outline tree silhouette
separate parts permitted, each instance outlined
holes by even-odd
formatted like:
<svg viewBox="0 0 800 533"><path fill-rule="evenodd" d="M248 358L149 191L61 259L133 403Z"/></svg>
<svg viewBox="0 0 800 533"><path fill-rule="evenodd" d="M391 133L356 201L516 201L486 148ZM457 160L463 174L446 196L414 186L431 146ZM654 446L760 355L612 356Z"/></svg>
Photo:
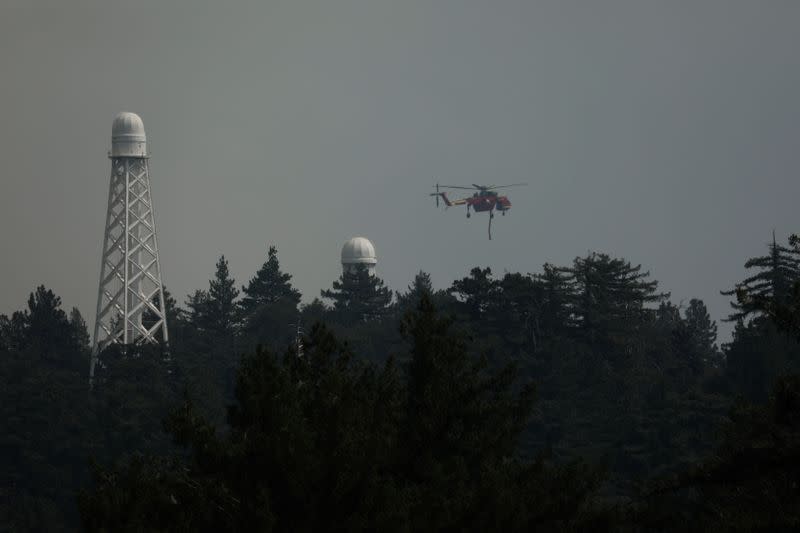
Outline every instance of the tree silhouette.
<svg viewBox="0 0 800 533"><path fill-rule="evenodd" d="M331 289L321 291L322 297L333 301L334 319L344 324L353 324L382 318L388 314L392 298L392 291L384 286L384 281L369 272L365 265L355 265L354 269L344 271L339 279L334 281Z"/></svg>
<svg viewBox="0 0 800 533"><path fill-rule="evenodd" d="M745 269L755 269L756 273L737 284L734 289L727 291L721 291L721 295L736 296L735 300L731 302L732 312L726 320L733 322L747 319L754 314L763 313L765 302L771 302L775 305L784 305L790 296L792 288L800 278L800 251L795 247L789 248L777 244L773 231L773 240L768 246L769 251L767 255L748 259L745 263Z"/></svg>

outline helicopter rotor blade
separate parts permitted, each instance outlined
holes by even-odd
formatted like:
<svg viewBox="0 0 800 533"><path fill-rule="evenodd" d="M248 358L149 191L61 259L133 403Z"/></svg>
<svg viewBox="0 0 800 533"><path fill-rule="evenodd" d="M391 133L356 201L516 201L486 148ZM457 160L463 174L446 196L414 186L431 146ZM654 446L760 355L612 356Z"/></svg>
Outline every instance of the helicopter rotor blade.
<svg viewBox="0 0 800 533"><path fill-rule="evenodd" d="M439 186L442 188L451 189L460 189L471 190L474 188L472 187L460 186L444 185Z"/></svg>
<svg viewBox="0 0 800 533"><path fill-rule="evenodd" d="M496 186L492 185L494 186L487 187L487 189L494 189L505 188L521 186L526 186L529 184L527 183L515 183L513 184L504 185Z"/></svg>

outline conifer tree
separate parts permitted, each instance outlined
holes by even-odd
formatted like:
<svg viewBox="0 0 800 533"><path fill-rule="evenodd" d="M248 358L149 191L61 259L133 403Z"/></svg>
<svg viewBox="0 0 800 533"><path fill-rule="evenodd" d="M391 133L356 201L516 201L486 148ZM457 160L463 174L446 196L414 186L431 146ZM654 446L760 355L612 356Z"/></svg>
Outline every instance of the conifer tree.
<svg viewBox="0 0 800 533"><path fill-rule="evenodd" d="M734 289L727 291L720 291L722 295L735 296L737 300L731 301L732 312L725 321L733 322L748 318L754 314L759 315L763 313L765 303L770 302L774 305L780 306L785 304L790 297L794 284L800 280L800 251L795 247L789 248L777 244L773 231L773 240L768 246L768 255L748 259L745 264L746 270L755 269L756 273L737 284Z"/></svg>
<svg viewBox="0 0 800 533"><path fill-rule="evenodd" d="M689 339L691 339L691 344L698 358L705 364L717 365L717 359L718 349L716 345L717 333L717 327L716 322L711 320L710 315L703 301L699 299L694 298L690 300L689 305L685 312L685 323Z"/></svg>
<svg viewBox="0 0 800 533"><path fill-rule="evenodd" d="M660 303L655 313L655 320L664 330L672 330L678 327L682 320L679 307L669 301L665 301Z"/></svg>
<svg viewBox="0 0 800 533"><path fill-rule="evenodd" d="M50 290L40 286L32 293L26 310L14 312L12 320L0 314L0 525L0 529L11 531L63 531L77 529L77 515L75 507L75 491L88 480L86 458L100 451L97 425L87 388L88 359L87 348L88 335L80 314L74 309L68 314L61 309L61 299Z"/></svg>
<svg viewBox="0 0 800 533"><path fill-rule="evenodd" d="M749 259L745 264L746 269L757 269L756 273L736 285L734 290L721 292L725 295L735 295L736 299L730 303L733 311L726 321L736 321L732 342L724 345L726 375L737 392L754 401L765 401L775 378L791 370L800 368L800 345L794 340L787 339L785 334L777 329L787 324L785 319L794 317L791 311L800 278L800 252L790 239L790 248L778 245L774 236L767 255Z"/></svg>
<svg viewBox="0 0 800 533"><path fill-rule="evenodd" d="M388 314L392 300L392 291L386 287L381 279L374 275L363 265L355 265L355 269L344 271L339 279L333 282L332 289L321 291L322 297L331 300L333 304L333 310L338 320L345 324L351 324L373 320L381 318Z"/></svg>
<svg viewBox="0 0 800 533"><path fill-rule="evenodd" d="M202 328L205 320L206 311L205 308L206 302L208 298L208 293L206 290L196 289L193 293L187 296L186 304L189 310L188 320L197 328Z"/></svg>
<svg viewBox="0 0 800 533"><path fill-rule="evenodd" d="M87 354L90 349L90 338L86 324L86 323L77 307L73 307L69 316L69 320L72 332L74 344Z"/></svg>
<svg viewBox="0 0 800 533"><path fill-rule="evenodd" d="M539 311L539 325L544 335L552 337L563 333L576 325L574 311L577 297L572 274L568 268L560 267L545 262L543 272L533 277L542 287L541 299L537 304Z"/></svg>
<svg viewBox="0 0 800 533"><path fill-rule="evenodd" d="M292 324L296 324L299 318L298 306L301 298L300 292L291 285L291 275L281 270L275 245L268 248L268 259L246 286L242 287L243 297L239 305L240 319L243 327L244 345L248 348L252 348L259 344L265 344L273 348L281 350L294 338L294 330Z"/></svg>
<svg viewBox="0 0 800 533"><path fill-rule="evenodd" d="M186 380L187 391L197 398L198 407L215 425L224 424L224 405L232 399L236 368L240 357L238 336L239 332L237 298L239 293L235 281L230 274L227 261L223 254L217 262L214 276L209 282L209 290L197 290L187 298L188 318L169 325L175 360ZM167 311L169 317L170 309L168 304Z"/></svg>
<svg viewBox="0 0 800 533"><path fill-rule="evenodd" d="M499 283L493 278L491 269L475 267L470 272L469 276L453 282L450 292L462 303L462 307L472 321L478 322L497 304L499 296Z"/></svg>
<svg viewBox="0 0 800 533"><path fill-rule="evenodd" d="M762 298L745 297L754 308L761 312L765 313L781 330L790 334L795 338L800 340L800 279L796 279L793 283L788 297L783 301L777 302ZM794 234L789 237L789 243L794 251L800 253L800 237Z"/></svg>
<svg viewBox="0 0 800 533"><path fill-rule="evenodd" d="M695 382L692 378L697 376L704 368L705 360L695 339L697 335L689 329L679 307L668 300L660 303L654 314L654 320L643 328L642 336L646 341L646 356L651 364L658 365L658 371L653 375L648 376L650 383L655 383L657 387L666 380L676 380L680 382L680 386L685 387ZM653 395L650 403L663 408L666 404L664 396Z"/></svg>
<svg viewBox="0 0 800 533"><path fill-rule="evenodd" d="M570 271L578 294L575 310L582 331L590 342L619 340L645 322L649 313L644 306L649 303L656 303L664 300L670 294L657 292L658 281L648 281L649 272L641 272L641 265L632 266L630 262L604 254L594 252L583 258L576 258Z"/></svg>
<svg viewBox="0 0 800 533"><path fill-rule="evenodd" d="M237 325L237 306L236 302L239 292L235 285L235 281L230 275L227 261L223 254L217 262L215 277L209 281L208 298L205 305L206 317L209 326L216 334L227 337L232 337L235 333Z"/></svg>
<svg viewBox="0 0 800 533"><path fill-rule="evenodd" d="M281 271L276 246L271 245L268 250L268 259L249 282L247 286L242 286L243 297L240 303L241 312L245 322L251 319L261 306L281 302L286 302L295 306L299 304L301 297L300 292L291 285L291 275Z"/></svg>
<svg viewBox="0 0 800 533"><path fill-rule="evenodd" d="M15 312L10 321L10 344L18 350L31 350L47 360L58 363L69 368L79 368L85 365L84 353L80 341L80 331L76 331L61 306L61 299L44 286L40 286L28 297L28 310ZM80 323L75 323L74 327L80 327Z"/></svg>
<svg viewBox="0 0 800 533"><path fill-rule="evenodd" d="M531 384L525 385L520 396L512 392L516 369L510 365L494 376L488 376L486 361L473 358L468 354L464 340L453 332L451 319L439 317L429 297L422 297L415 312L403 319L400 330L411 343L411 358L408 368L408 416L415 431L407 434L409 442L405 449L421 469L417 475L429 476L428 468L434 472L447 471L445 464L460 454L476 454L472 461L493 461L514 455L517 437L524 427L532 407L534 390ZM452 431L446 430L453 420L460 420L459 429ZM491 425L485 423L490 417L494 418Z"/></svg>
<svg viewBox="0 0 800 533"><path fill-rule="evenodd" d="M405 292L396 292L398 316L401 317L405 313L416 308L423 295L427 295L438 308L443 310L448 309L452 309L454 305L458 303L455 298L446 290L436 290L433 286L430 274L424 271L419 270Z"/></svg>
<svg viewBox="0 0 800 533"><path fill-rule="evenodd" d="M499 329L507 345L516 350L521 349L530 354L538 349L542 332L541 327L541 305L543 298L543 286L533 276L516 273L506 273L498 284L498 304L494 312L494 321L499 323Z"/></svg>
<svg viewBox="0 0 800 533"><path fill-rule="evenodd" d="M433 295L434 290L432 284L430 275L424 271L420 270L417 274L405 293L396 292L398 307L402 310L410 309L416 306L423 294L427 294L429 296Z"/></svg>
<svg viewBox="0 0 800 533"><path fill-rule="evenodd" d="M209 280L209 290L197 290L187 299L187 305L191 311L189 319L193 326L205 335L207 341L214 339L225 339L228 345L233 338L237 329L237 306L236 299L239 293L235 286L235 280L231 278L228 267L228 263L223 254L216 264L215 278Z"/></svg>

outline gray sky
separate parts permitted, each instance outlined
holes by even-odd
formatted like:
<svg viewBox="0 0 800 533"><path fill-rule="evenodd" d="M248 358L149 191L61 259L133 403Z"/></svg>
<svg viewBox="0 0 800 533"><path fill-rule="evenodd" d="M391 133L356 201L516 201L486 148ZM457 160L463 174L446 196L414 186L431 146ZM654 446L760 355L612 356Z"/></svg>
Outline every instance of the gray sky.
<svg viewBox="0 0 800 533"><path fill-rule="evenodd" d="M225 1L200 8L198 2L137 3L134 9L109 8L102 2L31 8L6 0L0 8L0 174L0 314L22 308L35 285L46 284L93 322L110 167L107 156L112 118L120 110L142 115L152 151L151 174L164 282L181 301L194 288L205 288L219 254L225 254L240 285L261 266L269 243L277 244L281 261L308 302L340 274L339 249L346 239L360 233L376 243L379 273L393 289L404 289L418 269L429 271L440 288L479 265L502 271L537 272L544 262L565 264L593 249L641 263L677 301L703 297L716 320L727 313L727 299L717 293L744 277L743 260L763 251L774 227L780 239L800 228L797 201L800 185L800 1L580 1L287 0L235 8ZM530 182L531 186L511 191L512 215L495 219L494 240L487 241L485 215L466 219L462 210L437 211L427 196L435 177L450 184Z"/></svg>

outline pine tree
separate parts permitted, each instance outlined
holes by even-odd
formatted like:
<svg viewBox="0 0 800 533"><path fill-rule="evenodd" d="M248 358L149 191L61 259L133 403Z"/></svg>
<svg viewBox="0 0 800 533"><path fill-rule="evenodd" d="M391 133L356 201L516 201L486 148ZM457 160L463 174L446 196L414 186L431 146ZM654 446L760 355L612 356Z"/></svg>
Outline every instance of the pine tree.
<svg viewBox="0 0 800 533"><path fill-rule="evenodd" d="M499 286L498 281L492 278L492 271L488 267L483 269L476 267L470 271L470 276L454 281L450 289L451 293L457 297L469 318L474 322L478 322L487 315L492 308L497 304L499 295Z"/></svg>
<svg viewBox="0 0 800 533"><path fill-rule="evenodd" d="M496 460L514 455L517 437L527 422L534 397L532 385L523 386L520 396L512 393L516 370L513 366L506 366L499 374L488 376L486 361L472 358L468 353L464 340L451 331L452 320L440 317L429 298L424 296L417 306L416 312L405 318L401 325L401 330L412 346L410 362L408 368L408 416L416 431L409 434L409 445L405 449L421 469L417 474L427 477L429 465L426 461L446 463L460 454L476 454L474 460ZM492 425L485 424L486 419L501 413L504 420L495 419ZM454 420L460 420L458 428L448 432L447 427Z"/></svg>
<svg viewBox="0 0 800 533"><path fill-rule="evenodd" d="M291 285L291 275L281 271L276 246L269 246L268 258L256 274L242 290L244 295L239 305L240 319L243 327L244 345L249 348L254 347L258 344L265 344L273 348L281 350L294 339L292 324L298 323L298 307L301 297L300 292Z"/></svg>
<svg viewBox="0 0 800 533"><path fill-rule="evenodd" d="M354 269L345 271L338 280L333 282L332 289L321 291L322 297L332 301L335 319L344 324L352 324L374 320L384 317L389 313L392 300L392 291L386 287L381 279L374 275L363 265L357 265Z"/></svg>
<svg viewBox="0 0 800 533"><path fill-rule="evenodd" d="M61 309L61 299L50 290L40 286L30 296L26 310L14 312L12 319L0 315L0 451L0 529L12 531L60 531L78 529L77 515L74 503L74 493L87 479L86 458L98 452L97 426L87 389L88 356L88 337L83 320L75 308L68 314Z"/></svg>
<svg viewBox="0 0 800 533"><path fill-rule="evenodd" d="M235 335L237 326L237 306L236 299L240 293L235 286L235 281L230 275L227 261L223 254L216 264L215 278L209 281L208 297L205 303L206 318L209 329L218 336L230 339Z"/></svg>
<svg viewBox="0 0 800 533"><path fill-rule="evenodd" d="M705 365L716 365L719 363L718 350L716 343L717 335L717 327L716 322L711 320L710 315L703 301L694 298L690 300L689 305L685 312L685 322L688 336L691 340L691 344L699 360Z"/></svg>
<svg viewBox="0 0 800 533"><path fill-rule="evenodd" d="M214 276L209 282L209 290L196 290L187 300L189 315L185 323L180 321L180 344L176 346L176 362L186 379L189 392L198 398L197 402L200 409L216 426L224 423L224 404L232 400L236 369L239 359L239 313L236 300L239 294L235 281L230 274L227 261L223 254L217 262Z"/></svg>
<svg viewBox="0 0 800 533"><path fill-rule="evenodd" d="M652 313L647 311L645 304L661 302L670 294L657 292L658 281L648 281L649 272L641 272L641 265L633 266L627 261L599 253L592 253L584 258L576 258L570 270L578 295L574 312L579 322L579 327L590 342L621 341L625 336L647 320Z"/></svg>
<svg viewBox="0 0 800 533"><path fill-rule="evenodd" d="M247 286L242 287L243 297L240 303L241 312L245 322L251 319L260 307L269 304L284 302L297 306L301 298L300 292L291 286L291 275L281 271L276 248L273 244L268 251L268 258L253 278L249 282Z"/></svg>
<svg viewBox="0 0 800 533"><path fill-rule="evenodd" d="M10 344L17 350L31 350L47 360L58 363L68 368L83 368L86 363L85 356L80 341L81 332L72 327L80 327L80 323L71 324L67 315L61 308L61 299L43 286L39 286L29 297L27 310L14 313L10 321Z"/></svg>
<svg viewBox="0 0 800 533"><path fill-rule="evenodd" d="M757 297L744 291L737 292L737 297L748 305L756 312L765 314L778 328L800 340L800 279L795 279L786 298L775 300L771 300L766 296ZM800 236L792 234L789 239L789 244L795 254L800 254Z"/></svg>
<svg viewBox="0 0 800 533"><path fill-rule="evenodd" d="M541 299L537 304L539 317L538 322L543 334L548 337L553 337L563 334L569 329L576 326L574 311L577 296L572 273L568 268L560 267L545 263L543 267L543 272L533 277L542 287Z"/></svg>
<svg viewBox="0 0 800 533"><path fill-rule="evenodd" d="M716 323L712 321L703 302L692 298L682 317L679 307L670 302L662 302L655 312L655 319L650 328L646 329L650 344L653 348L651 357L658 357L657 363L663 371L680 381L687 386L707 368L719 364L715 342L717 331Z"/></svg>
<svg viewBox="0 0 800 533"><path fill-rule="evenodd" d="M543 299L543 285L532 276L515 273L506 273L498 284L498 303L493 321L498 324L499 333L506 342L506 347L511 347L515 350L521 350L530 354L538 349L541 338L541 310L540 306Z"/></svg>
<svg viewBox="0 0 800 533"><path fill-rule="evenodd" d="M188 297L187 304L190 310L189 320L196 329L211 338L221 338L229 340L233 338L237 329L237 318L238 314L236 299L239 293L235 286L235 280L230 277L227 261L223 254L216 264L215 277L209 281L209 290L197 290Z"/></svg>
<svg viewBox="0 0 800 533"><path fill-rule="evenodd" d="M199 332L204 332L208 324L206 319L207 313L206 307L209 296L207 291L199 289L196 289L193 293L187 296L186 304L189 309L188 322Z"/></svg>
<svg viewBox="0 0 800 533"><path fill-rule="evenodd" d="M735 391L754 401L765 401L775 379L791 370L800 369L800 345L793 339L789 339L779 328L786 328L797 315L793 313L800 277L800 251L790 239L791 249L777 244L774 234L768 255L749 259L745 264L746 268L759 270L737 285L736 289L721 293L725 295L736 295L736 300L731 302L733 311L726 321L736 321L732 342L723 346L725 357L725 373Z"/></svg>
<svg viewBox="0 0 800 533"><path fill-rule="evenodd" d="M671 387L676 382L678 387L684 389L694 384L699 373L703 371L705 362L696 339L697 334L691 331L681 313L681 309L670 301L660 303L654 314L654 320L643 328L642 335L646 340L644 356L649 365L657 365L658 371L652 375L646 376L648 380L661 390L666 389L668 380ZM660 393L651 396L649 402L665 408L666 398Z"/></svg>
<svg viewBox="0 0 800 533"><path fill-rule="evenodd" d="M421 298L424 293L430 297L435 293L432 284L430 274L420 270L417 274L405 293L396 292L398 308L404 311L414 308Z"/></svg>
<svg viewBox="0 0 800 533"><path fill-rule="evenodd" d="M73 341L75 345L88 354L90 347L90 338L86 324L86 323L77 307L73 307L69 316L69 320L72 331Z"/></svg>
<svg viewBox="0 0 800 533"><path fill-rule="evenodd" d="M680 327L683 321L680 312L680 308L668 300L660 303L655 312L655 323L662 331L671 332Z"/></svg>
<svg viewBox="0 0 800 533"><path fill-rule="evenodd" d="M745 269L756 269L757 272L736 285L735 289L728 291L720 291L723 296L736 296L736 300L731 302L732 312L726 320L730 322L746 319L755 313L758 317L763 314L765 304L770 301L773 305L784 306L791 295L794 284L800 280L800 251L796 247L788 248L777 244L773 231L773 241L768 246L768 255L748 259L745 263Z"/></svg>

